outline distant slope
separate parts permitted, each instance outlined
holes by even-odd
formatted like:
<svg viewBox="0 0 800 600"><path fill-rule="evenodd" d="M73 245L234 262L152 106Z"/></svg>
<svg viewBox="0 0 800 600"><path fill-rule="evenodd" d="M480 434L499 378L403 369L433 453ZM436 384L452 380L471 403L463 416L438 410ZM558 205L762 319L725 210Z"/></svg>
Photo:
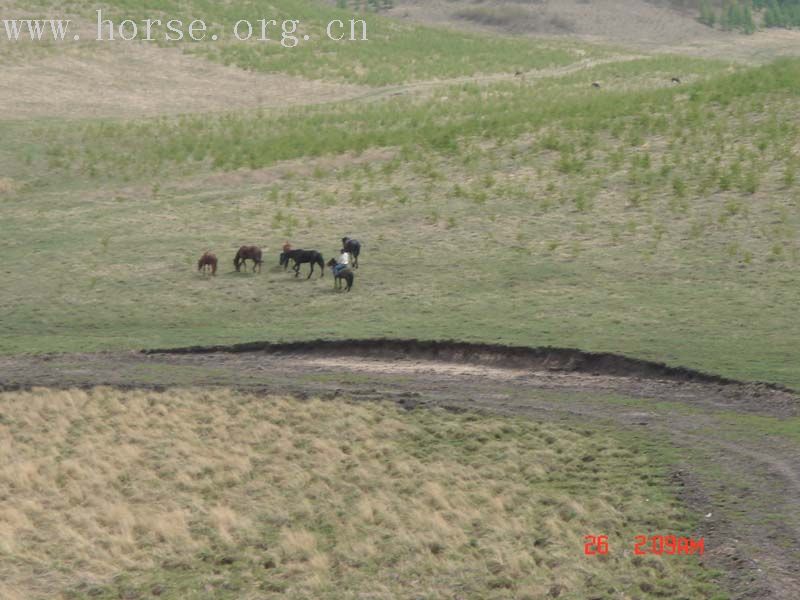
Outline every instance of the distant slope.
<svg viewBox="0 0 800 600"><path fill-rule="evenodd" d="M800 53L800 33L783 29L762 30L753 35L722 31L708 27L698 22L697 0L499 0L485 1L463 0L394 0L395 7L387 13L400 19L473 31L484 31L507 35L559 37L612 44L621 46L751 62L766 62L777 56Z"/></svg>
<svg viewBox="0 0 800 600"><path fill-rule="evenodd" d="M182 20L185 31L192 19L201 19L207 26L207 36L218 35L218 41L180 42L89 42L88 52L107 54L110 46L134 48L137 43L158 47L172 46L223 64L251 71L284 74L319 80L375 86L391 85L413 81L545 68L572 64L589 54L596 57L608 55L608 51L574 41L557 42L482 35L471 32L437 28L391 19L373 12L361 14L306 0L256 0L246 3L210 3L203 0L165 0L156 4L138 0L108 0L103 7L103 19L111 19L116 25L127 19L142 24L145 19ZM26 17L75 19L74 28L86 30L88 40L95 34L96 4L90 0L77 0L69 4L32 8L19 1L0 12L16 19ZM326 34L326 25L337 20L345 23L356 17L365 21L367 41L331 40ZM298 20L296 46L286 47L281 44L281 24L289 20ZM255 28L252 41L236 40L233 25L245 20ZM278 24L267 33L267 40L260 40L260 19L274 19ZM3 44L25 60L30 57L20 53L20 44ZM56 44L59 53L63 48L74 49L76 43ZM32 50L42 51L42 43L28 43ZM163 40L166 32L163 28L152 37Z"/></svg>
<svg viewBox="0 0 800 600"><path fill-rule="evenodd" d="M695 9L690 8L676 9L673 2L650 2L643 0L560 0L556 1L538 0L497 0L489 2L475 2L471 0L455 0L424 2L417 0L396 0L392 14L409 17L418 20L446 21L455 24L483 26L510 33L521 33L592 36L624 43L632 41L653 44L669 44L715 34L712 30L697 22Z"/></svg>

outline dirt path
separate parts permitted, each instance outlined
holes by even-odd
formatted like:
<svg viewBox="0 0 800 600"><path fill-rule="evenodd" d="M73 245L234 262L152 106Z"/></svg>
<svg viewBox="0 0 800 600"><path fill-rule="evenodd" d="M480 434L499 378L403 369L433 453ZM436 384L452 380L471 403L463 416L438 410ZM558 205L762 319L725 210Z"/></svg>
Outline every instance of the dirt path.
<svg viewBox="0 0 800 600"><path fill-rule="evenodd" d="M455 85L470 83L477 84L486 84L504 81L520 81L529 82L533 80L554 77L563 77L587 69L605 64L625 62L646 58L646 54L626 54L597 59L584 59L566 66L537 69L522 72L518 75L510 72L456 77L444 79L426 80L378 88L371 91L348 98L349 101L377 100L392 96L429 93ZM330 100L334 102L339 100Z"/></svg>
<svg viewBox="0 0 800 600"><path fill-rule="evenodd" d="M289 345L289 350L147 354L131 352L66 355L0 357L0 390L38 385L62 387L104 384L128 387L197 386L231 386L257 392L349 397L366 400L390 399L407 408L437 406L576 423L595 428L623 429L671 443L680 450L680 463L671 478L686 504L700 519L708 563L724 570L733 598L796 599L800 583L800 453L796 438L743 427L741 419L774 422L800 416L800 399L794 393L769 386L716 381L714 377L626 359L611 361L607 356L587 355L591 360L556 352L533 354L535 361L518 352L503 362L483 347L471 353L460 346L448 353L440 348L321 348ZM627 364L631 375L619 374Z"/></svg>

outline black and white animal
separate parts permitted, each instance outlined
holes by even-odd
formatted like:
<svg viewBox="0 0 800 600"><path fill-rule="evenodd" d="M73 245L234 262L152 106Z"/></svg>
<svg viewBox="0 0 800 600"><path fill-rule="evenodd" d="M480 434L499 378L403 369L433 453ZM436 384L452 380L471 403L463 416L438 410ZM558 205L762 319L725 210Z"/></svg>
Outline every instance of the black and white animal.
<svg viewBox="0 0 800 600"><path fill-rule="evenodd" d="M358 258L360 254L361 248L361 244L358 240L347 237L342 237L342 249L347 252L350 253L353 258L353 268L358 269Z"/></svg>

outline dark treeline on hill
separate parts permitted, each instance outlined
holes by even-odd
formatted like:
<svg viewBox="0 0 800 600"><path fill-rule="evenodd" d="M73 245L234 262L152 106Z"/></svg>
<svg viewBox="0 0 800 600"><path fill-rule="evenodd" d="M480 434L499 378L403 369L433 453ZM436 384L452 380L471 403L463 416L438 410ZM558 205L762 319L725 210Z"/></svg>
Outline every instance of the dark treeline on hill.
<svg viewBox="0 0 800 600"><path fill-rule="evenodd" d="M800 27L800 0L754 0L754 6L764 9L763 24L767 27Z"/></svg>
<svg viewBox="0 0 800 600"><path fill-rule="evenodd" d="M720 7L715 8L709 0L703 0L699 5L700 14L699 21L713 28L717 23L723 30L738 30L749 34L755 32L756 28L755 19L754 21L752 3L748 0L733 0L727 1Z"/></svg>
<svg viewBox="0 0 800 600"><path fill-rule="evenodd" d="M725 30L737 30L747 33L752 33L757 29L755 14L761 15L761 24L765 27L800 27L800 0L727 0L722 3L713 3L709 0L702 0L698 7L700 12L699 21L711 27L718 25Z"/></svg>

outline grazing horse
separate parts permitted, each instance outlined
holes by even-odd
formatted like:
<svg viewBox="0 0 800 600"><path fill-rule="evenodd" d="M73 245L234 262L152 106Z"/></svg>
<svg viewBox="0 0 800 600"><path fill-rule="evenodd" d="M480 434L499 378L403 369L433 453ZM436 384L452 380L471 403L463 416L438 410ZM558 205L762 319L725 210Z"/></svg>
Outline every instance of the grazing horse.
<svg viewBox="0 0 800 600"><path fill-rule="evenodd" d="M336 269L338 263L333 258L328 261L327 265L331 267L334 277L334 289L341 289L342 281L344 279L346 283L345 291L350 291L354 281L354 274L352 270L348 268L340 269Z"/></svg>
<svg viewBox="0 0 800 600"><path fill-rule="evenodd" d="M676 77L672 77L671 82L674 83L680 84L681 82L680 78Z"/></svg>
<svg viewBox="0 0 800 600"><path fill-rule="evenodd" d="M342 246L343 250L350 253L353 257L353 266L356 270L358 267L358 259L360 252L361 248L361 244L358 240L352 239L348 237L342 237Z"/></svg>
<svg viewBox="0 0 800 600"><path fill-rule="evenodd" d="M207 267L210 271L211 275L215 275L217 268L217 258L215 254L206 251L201 257L198 263L198 271L202 270L204 274L207 272Z"/></svg>
<svg viewBox="0 0 800 600"><path fill-rule="evenodd" d="M288 258L286 255L292 248L291 244L287 240L282 247L282 250L279 257L279 265L284 266L285 270L288 265Z"/></svg>
<svg viewBox="0 0 800 600"><path fill-rule="evenodd" d="M260 248L256 246L241 246L237 252L233 262L237 272L239 272L242 265L244 265L246 270L246 260L253 260L253 272L255 272L257 266L260 273L261 269L262 259L262 252Z"/></svg>
<svg viewBox="0 0 800 600"><path fill-rule="evenodd" d="M294 269L296 278L299 275L300 265L306 263L310 263L310 271L307 279L309 279L313 273L315 264L319 265L320 269L320 277L324 277L324 259L320 252L313 250L294 249L281 253L281 264L286 271L290 259L294 261Z"/></svg>
<svg viewBox="0 0 800 600"><path fill-rule="evenodd" d="M591 84L593 88L600 88L601 86L602 85L598 82L594 82Z"/></svg>

